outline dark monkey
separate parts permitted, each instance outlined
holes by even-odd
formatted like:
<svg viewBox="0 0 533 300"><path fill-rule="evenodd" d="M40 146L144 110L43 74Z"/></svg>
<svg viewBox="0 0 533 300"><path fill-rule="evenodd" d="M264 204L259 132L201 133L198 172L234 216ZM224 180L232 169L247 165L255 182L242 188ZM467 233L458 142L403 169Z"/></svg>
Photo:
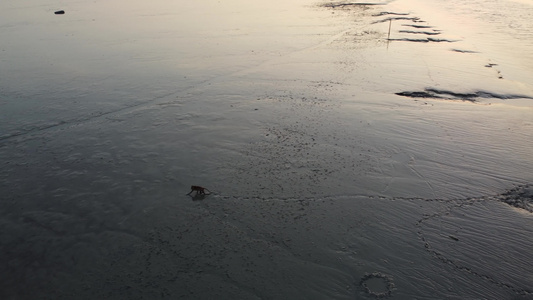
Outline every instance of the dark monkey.
<svg viewBox="0 0 533 300"><path fill-rule="evenodd" d="M206 188L200 186L196 186L192 185L191 187L191 191L186 195L190 195L193 191L196 191L196 193L195 195L201 194L202 195L206 195L205 191L207 190L209 193L207 195L211 193L211 191Z"/></svg>

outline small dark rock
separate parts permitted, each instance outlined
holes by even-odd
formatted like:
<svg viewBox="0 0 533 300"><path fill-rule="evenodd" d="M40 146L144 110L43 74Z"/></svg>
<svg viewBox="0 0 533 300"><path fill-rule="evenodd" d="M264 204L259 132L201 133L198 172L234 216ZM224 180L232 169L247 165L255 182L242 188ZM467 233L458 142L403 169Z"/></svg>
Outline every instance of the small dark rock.
<svg viewBox="0 0 533 300"><path fill-rule="evenodd" d="M65 14L65 11L64 10L60 10L55 12L56 15L60 15Z"/></svg>

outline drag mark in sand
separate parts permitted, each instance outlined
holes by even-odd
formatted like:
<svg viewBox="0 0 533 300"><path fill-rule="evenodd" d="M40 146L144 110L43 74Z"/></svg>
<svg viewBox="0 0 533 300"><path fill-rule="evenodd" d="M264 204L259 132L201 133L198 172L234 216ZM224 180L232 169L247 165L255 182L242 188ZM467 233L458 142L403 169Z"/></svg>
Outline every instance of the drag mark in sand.
<svg viewBox="0 0 533 300"><path fill-rule="evenodd" d="M77 125L93 121L93 120L101 118L148 105L165 98L176 93L176 91L172 91L172 92L141 102L130 104L110 110L91 113L90 115L83 116L76 118L69 119L42 125L29 126L16 132L0 135L0 147L6 141L21 137L23 138L16 142L24 141L24 137L29 136L30 138L34 135L42 133L44 131L53 130L59 128Z"/></svg>

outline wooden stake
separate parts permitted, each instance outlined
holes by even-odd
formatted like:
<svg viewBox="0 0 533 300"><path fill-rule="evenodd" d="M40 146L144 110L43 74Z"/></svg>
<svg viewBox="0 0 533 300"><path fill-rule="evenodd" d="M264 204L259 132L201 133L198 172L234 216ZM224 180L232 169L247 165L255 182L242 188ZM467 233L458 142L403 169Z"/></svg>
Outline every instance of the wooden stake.
<svg viewBox="0 0 533 300"><path fill-rule="evenodd" d="M391 29L392 19L388 20L390 21L389 24L388 38L386 39L390 40L390 35Z"/></svg>

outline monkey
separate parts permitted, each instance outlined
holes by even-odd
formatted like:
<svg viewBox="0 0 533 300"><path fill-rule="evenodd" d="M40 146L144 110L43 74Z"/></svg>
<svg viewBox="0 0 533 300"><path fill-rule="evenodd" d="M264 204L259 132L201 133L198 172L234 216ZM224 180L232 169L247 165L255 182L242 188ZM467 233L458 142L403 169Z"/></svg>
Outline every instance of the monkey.
<svg viewBox="0 0 533 300"><path fill-rule="evenodd" d="M193 191L196 191L196 193L195 195L201 194L202 195L207 195L211 194L211 191L206 188L200 186L196 186L192 185L191 187L191 191L186 195L190 195ZM205 193L206 189L209 193L207 194Z"/></svg>

